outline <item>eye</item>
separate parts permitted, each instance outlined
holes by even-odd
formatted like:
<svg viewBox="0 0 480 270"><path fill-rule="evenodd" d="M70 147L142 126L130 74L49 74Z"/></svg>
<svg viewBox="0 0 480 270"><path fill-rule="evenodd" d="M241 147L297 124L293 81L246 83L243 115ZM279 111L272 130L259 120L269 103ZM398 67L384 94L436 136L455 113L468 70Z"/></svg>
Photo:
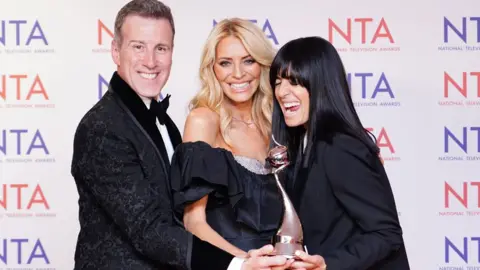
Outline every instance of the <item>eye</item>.
<svg viewBox="0 0 480 270"><path fill-rule="evenodd" d="M290 85L295 86L299 85L298 84L298 82L292 79L289 79L289 81Z"/></svg>
<svg viewBox="0 0 480 270"><path fill-rule="evenodd" d="M230 64L230 62L226 61L222 61L218 64L223 67L224 67Z"/></svg>
<svg viewBox="0 0 480 270"><path fill-rule="evenodd" d="M245 60L245 63L251 65L249 64L254 64L256 61L253 59L249 59Z"/></svg>
<svg viewBox="0 0 480 270"><path fill-rule="evenodd" d="M140 51L143 50L144 46L141 44L133 44L132 46L136 51Z"/></svg>
<svg viewBox="0 0 480 270"><path fill-rule="evenodd" d="M169 51L170 48L167 46L159 46L156 48L157 52L163 53Z"/></svg>

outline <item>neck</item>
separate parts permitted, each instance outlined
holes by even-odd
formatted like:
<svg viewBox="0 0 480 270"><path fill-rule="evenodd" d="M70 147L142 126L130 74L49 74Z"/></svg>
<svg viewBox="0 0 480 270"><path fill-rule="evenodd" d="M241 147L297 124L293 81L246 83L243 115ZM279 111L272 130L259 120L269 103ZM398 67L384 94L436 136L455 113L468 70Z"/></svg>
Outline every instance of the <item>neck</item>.
<svg viewBox="0 0 480 270"><path fill-rule="evenodd" d="M139 95L139 96L142 100L145 104L146 103L150 104L150 103L153 98L146 97L142 96Z"/></svg>
<svg viewBox="0 0 480 270"><path fill-rule="evenodd" d="M252 108L252 100L249 100L249 101L241 103L231 104L229 107L230 110L233 118L243 121L247 122L251 122L253 121L251 112Z"/></svg>

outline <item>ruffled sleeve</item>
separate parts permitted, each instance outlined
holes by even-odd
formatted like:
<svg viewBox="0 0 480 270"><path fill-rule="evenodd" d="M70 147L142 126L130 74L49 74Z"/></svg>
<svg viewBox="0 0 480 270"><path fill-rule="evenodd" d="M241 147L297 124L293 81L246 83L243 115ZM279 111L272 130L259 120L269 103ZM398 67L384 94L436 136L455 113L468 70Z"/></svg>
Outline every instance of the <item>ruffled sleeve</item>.
<svg viewBox="0 0 480 270"><path fill-rule="evenodd" d="M178 145L172 158L170 177L173 199L173 207L176 215L183 216L185 206L198 200L209 194L209 200L213 196L212 200L227 200L233 207L239 201L243 194L243 187L235 175L235 170L229 162L225 152L217 148L213 148L205 142L198 141L196 142L189 142Z"/></svg>

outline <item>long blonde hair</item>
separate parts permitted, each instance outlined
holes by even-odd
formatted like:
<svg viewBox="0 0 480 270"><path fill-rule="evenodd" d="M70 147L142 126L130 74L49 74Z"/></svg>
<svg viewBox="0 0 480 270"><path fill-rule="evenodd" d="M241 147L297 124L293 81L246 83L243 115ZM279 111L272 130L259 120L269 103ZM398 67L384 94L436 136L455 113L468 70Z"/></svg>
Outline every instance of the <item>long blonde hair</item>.
<svg viewBox="0 0 480 270"><path fill-rule="evenodd" d="M201 88L191 101L189 106L190 110L200 107L206 107L218 113L220 117L220 131L227 145L231 146L231 142L228 138L227 134L228 128L232 120L232 116L230 112L222 106L224 99L223 91L216 77L213 69L216 58L216 48L219 42L223 39L230 36L236 37L240 40L247 51L261 67L261 72L259 86L253 97L252 108L252 117L267 145L269 141L271 132L271 121L273 106L273 93L269 81L269 70L275 54L275 51L271 43L260 28L250 21L237 18L225 19L214 26L206 42L202 52L201 61L199 72Z"/></svg>

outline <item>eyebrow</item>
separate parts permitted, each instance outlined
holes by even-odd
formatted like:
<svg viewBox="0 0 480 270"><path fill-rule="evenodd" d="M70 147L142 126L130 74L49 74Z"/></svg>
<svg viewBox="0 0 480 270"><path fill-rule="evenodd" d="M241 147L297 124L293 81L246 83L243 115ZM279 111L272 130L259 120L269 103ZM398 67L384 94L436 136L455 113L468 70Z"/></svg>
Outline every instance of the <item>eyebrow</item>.
<svg viewBox="0 0 480 270"><path fill-rule="evenodd" d="M218 60L232 60L232 58L228 57L219 57ZM253 56L249 55L245 55L247 56L242 57L242 59L250 58Z"/></svg>
<svg viewBox="0 0 480 270"><path fill-rule="evenodd" d="M146 45L146 42L138 40L131 40L130 39L129 44L134 43L139 43L143 45ZM171 47L168 44L160 43L159 43L154 46L158 46Z"/></svg>

